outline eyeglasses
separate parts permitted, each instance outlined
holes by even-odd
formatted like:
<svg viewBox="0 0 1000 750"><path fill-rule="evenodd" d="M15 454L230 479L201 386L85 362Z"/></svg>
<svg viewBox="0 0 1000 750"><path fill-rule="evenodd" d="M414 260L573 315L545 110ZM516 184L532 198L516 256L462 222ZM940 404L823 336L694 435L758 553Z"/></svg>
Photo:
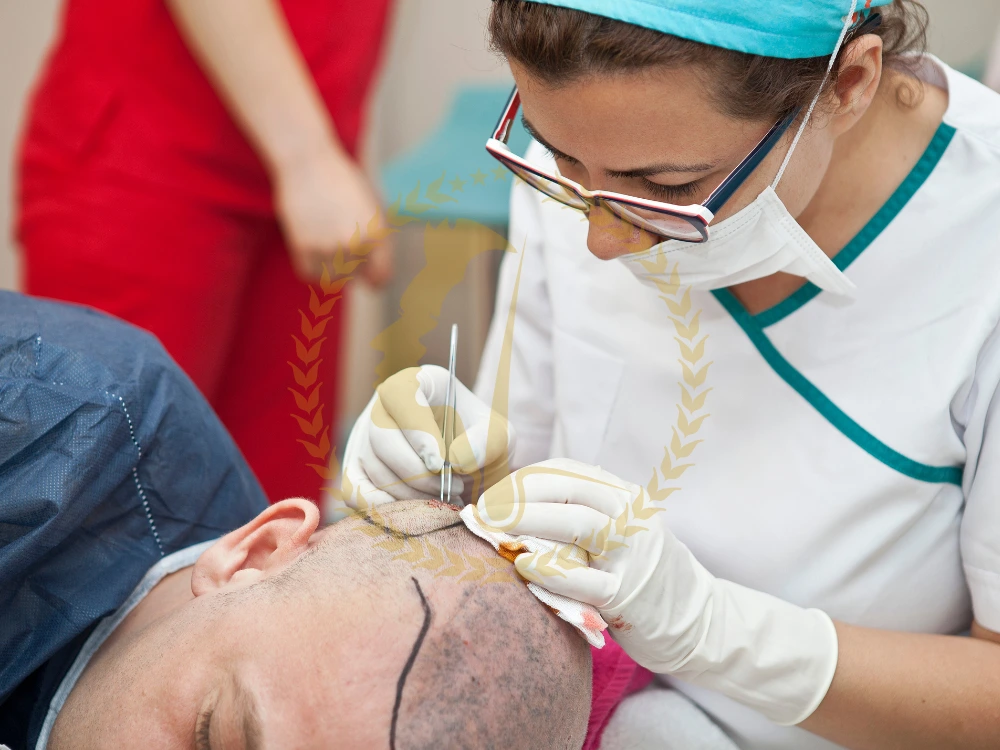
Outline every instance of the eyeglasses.
<svg viewBox="0 0 1000 750"><path fill-rule="evenodd" d="M681 206L602 190L591 191L555 172L544 171L513 153L507 144L520 103L519 92L515 86L497 127L485 146L490 154L532 187L565 205L589 214L592 209L604 207L626 222L664 238L700 243L708 240L708 226L718 212L773 149L801 112L800 107L777 122L739 165L728 175L703 204ZM853 15L855 26L848 32L842 46L865 34L874 32L881 24L881 14L867 11Z"/></svg>
<svg viewBox="0 0 1000 750"><path fill-rule="evenodd" d="M515 86L494 134L485 145L490 154L528 184L548 196L565 205L588 214L595 208L605 208L624 221L664 238L700 243L708 239L708 226L716 214L771 151L795 120L801 110L797 109L776 123L750 153L721 183L703 204L681 206L602 190L590 191L558 173L544 170L513 153L507 145L520 103L520 94Z"/></svg>

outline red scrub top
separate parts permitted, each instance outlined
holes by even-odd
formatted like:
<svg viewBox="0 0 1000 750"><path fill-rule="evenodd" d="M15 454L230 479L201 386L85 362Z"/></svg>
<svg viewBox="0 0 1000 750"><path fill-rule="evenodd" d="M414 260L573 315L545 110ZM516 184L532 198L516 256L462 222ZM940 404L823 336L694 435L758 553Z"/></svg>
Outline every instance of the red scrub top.
<svg viewBox="0 0 1000 750"><path fill-rule="evenodd" d="M183 196L258 215L271 213L271 189L260 161L193 57L162 0L71 0L66 4L61 31L36 89L21 160L43 177L48 167L61 172L67 161L81 157L105 122L114 120L114 141L102 145L101 169ZM348 152L356 151L366 95L378 60L390 0L280 0L287 21ZM26 171L22 191L30 195L32 171Z"/></svg>

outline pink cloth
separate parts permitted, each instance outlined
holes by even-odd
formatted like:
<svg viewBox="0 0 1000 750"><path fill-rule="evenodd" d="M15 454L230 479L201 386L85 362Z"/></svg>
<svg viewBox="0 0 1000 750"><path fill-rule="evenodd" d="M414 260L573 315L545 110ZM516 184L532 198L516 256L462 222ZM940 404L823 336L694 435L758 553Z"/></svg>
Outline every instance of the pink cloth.
<svg viewBox="0 0 1000 750"><path fill-rule="evenodd" d="M592 648L593 671L592 680L592 705L587 736L583 750L599 750L603 733L614 711L626 697L646 687L653 680L653 674L633 661L612 638L606 638L606 644L602 649Z"/></svg>

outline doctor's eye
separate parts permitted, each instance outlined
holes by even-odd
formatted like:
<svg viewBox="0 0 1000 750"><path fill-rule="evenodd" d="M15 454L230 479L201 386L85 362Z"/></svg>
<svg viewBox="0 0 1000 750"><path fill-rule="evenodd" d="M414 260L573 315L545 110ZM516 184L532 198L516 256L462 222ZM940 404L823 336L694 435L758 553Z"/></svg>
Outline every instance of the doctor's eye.
<svg viewBox="0 0 1000 750"><path fill-rule="evenodd" d="M642 182L644 189L656 198L660 200L669 201L692 196L699 192L701 185L701 179L680 185L663 185L644 179Z"/></svg>
<svg viewBox="0 0 1000 750"><path fill-rule="evenodd" d="M555 159L557 163L563 163L567 165L574 165L578 164L578 161L572 157L550 149L546 149L551 156Z"/></svg>

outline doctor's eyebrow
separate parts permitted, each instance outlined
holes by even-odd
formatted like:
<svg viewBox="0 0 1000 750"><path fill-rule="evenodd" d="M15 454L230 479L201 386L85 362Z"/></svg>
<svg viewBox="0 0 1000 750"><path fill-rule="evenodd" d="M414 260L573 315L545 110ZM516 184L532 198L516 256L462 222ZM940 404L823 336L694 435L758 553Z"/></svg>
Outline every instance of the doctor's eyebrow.
<svg viewBox="0 0 1000 750"><path fill-rule="evenodd" d="M647 178L652 176L668 174L693 174L707 172L717 168L718 163L675 164L671 163L662 163L626 170L604 170L607 177L615 179ZM573 162L577 160L555 148L542 137L535 127L522 115L522 124L529 135L558 159Z"/></svg>

